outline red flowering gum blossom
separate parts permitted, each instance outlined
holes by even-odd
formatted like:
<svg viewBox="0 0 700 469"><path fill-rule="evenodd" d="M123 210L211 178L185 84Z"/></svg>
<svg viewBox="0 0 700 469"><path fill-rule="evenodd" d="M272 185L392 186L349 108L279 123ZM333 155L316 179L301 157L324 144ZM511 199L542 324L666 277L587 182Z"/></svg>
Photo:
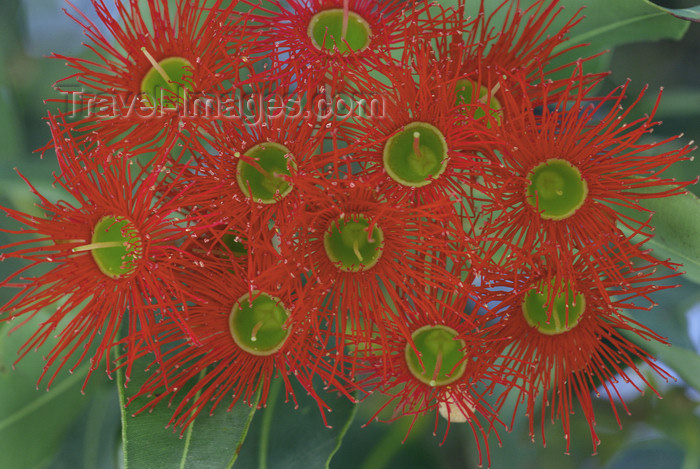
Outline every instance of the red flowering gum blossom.
<svg viewBox="0 0 700 469"><path fill-rule="evenodd" d="M257 267L252 264L242 271L235 268L220 270L193 265L184 275L183 282L196 288L196 298L186 312L188 323L201 344L197 346L185 341L181 332L170 323L159 323L154 332L170 350L156 373L150 376L135 397L157 395L140 412L167 398L175 410L169 424L185 430L210 402L210 414L226 399L229 411L240 400L252 406L256 394L260 392L259 408L266 406L271 380L279 376L284 383L286 395L295 399L290 379L296 379L316 401L322 414L329 408L313 389L312 380L318 375L325 384L342 391L345 387L329 377L323 344L312 331L310 316L319 314L311 305L298 275L296 281L288 279L280 283L276 277L266 277L264 267L260 278L256 276ZM270 259L277 260L272 253L266 253L271 257L253 262L272 266ZM169 383L166 389L162 388L163 381ZM348 398L355 399L346 392Z"/></svg>
<svg viewBox="0 0 700 469"><path fill-rule="evenodd" d="M379 70L390 84L386 85L372 75L360 72L352 75L352 80L359 88L375 90L383 99L383 113L349 121L340 129L350 144L346 150L365 178L369 178L391 198L406 198L416 205L445 199L456 195L463 199L471 197L470 186L474 185L483 165L479 152L494 136L482 126L475 130L465 124L464 106L455 102L454 93L455 81L437 83L438 71L432 63L421 61L421 67L415 70L407 64L399 66L384 66Z"/></svg>
<svg viewBox="0 0 700 469"><path fill-rule="evenodd" d="M372 51L390 52L401 47L406 29L417 16L428 9L428 2L423 1L407 2L396 0L379 2L371 0L295 0L284 2L271 0L272 8L259 7L251 12L251 29L262 36L257 46L263 57L272 61L272 73L290 74L297 80L304 83L321 84L328 75L342 78L347 70L359 67L369 69L375 68ZM251 1L251 6L259 6Z"/></svg>
<svg viewBox="0 0 700 469"><path fill-rule="evenodd" d="M166 0L149 0L147 4L134 0L124 3L116 0L114 7L108 7L103 0L92 0L92 4L103 27L96 25L76 8L67 14L83 27L89 40L87 46L97 57L91 60L53 54L76 70L74 74L58 82L56 86L67 97L51 101L60 103L63 115L74 117L72 127L89 135L96 133L100 139L110 145L127 147L157 140L178 138L182 125L197 125L203 119L201 97L212 97L218 100L232 83L236 82L247 44L252 40L242 25L230 23L231 13L237 4L236 0L223 7L221 0L207 6L203 0L188 1L179 0L173 9ZM69 85L72 79L88 88L77 91ZM104 27L110 32L109 37L103 33ZM227 28L236 30L234 35ZM238 14L239 21L245 22Z"/></svg>
<svg viewBox="0 0 700 469"><path fill-rule="evenodd" d="M128 327L128 378L133 358L133 343L142 339L159 359L159 352L150 331L155 321L154 310L169 318L190 337L191 332L178 311L178 306L188 299L188 294L174 277L170 266L172 257L193 221L181 212L182 208L205 199L208 195L180 189L171 197L158 196L157 187L168 190L167 183L159 182L159 172L132 171L132 163L126 158L116 156L107 164L100 163L102 156L80 150L56 122L51 122L55 146L62 173L55 183L66 191L65 199L54 203L43 196L30 184L30 189L40 200L38 207L45 214L36 216L3 207L5 213L23 225L24 229L4 231L26 235L32 233L32 238L2 246L3 257L24 260L27 264L2 282L0 286L20 289L2 309L3 320L20 321L16 328L25 324L42 309L57 305L56 310L20 349L20 359L32 349L41 346L50 337L57 335L58 341L45 358L47 362L39 382L52 366L56 367L49 384L70 358L76 359L72 371L91 353L88 377L108 354L124 321ZM35 268L48 271L34 277L26 275ZM107 359L107 372L111 371L111 360ZM205 228L207 220L197 220ZM89 352L94 343L97 350Z"/></svg>
<svg viewBox="0 0 700 469"><path fill-rule="evenodd" d="M299 177L308 178L321 178L329 175L330 168L323 168L317 156L323 151L324 141L329 140L332 125L328 118L317 119L308 109L304 109L301 102L306 96L299 87L295 88L279 84L273 89L263 84L254 87L252 93L242 98L252 102L249 115L242 115L232 119L212 121L205 126L207 136L203 139L188 139L199 167L193 177L199 187L220 186L218 192L219 196L209 205L221 213L223 224L228 220L234 223L242 216L276 221L282 223L294 216L296 210L303 202L304 194L294 181Z"/></svg>
<svg viewBox="0 0 700 469"><path fill-rule="evenodd" d="M325 191L306 191L306 208L297 212L294 219L280 228L280 247L283 258L292 265L299 265L307 274L308 281L316 291L315 306L326 310L332 320L330 326L318 321L315 328L334 330L341 343L346 343L345 336L353 340L352 347L362 347L371 342L382 342L388 328L403 330L408 337L402 313L395 306L401 299L402 294L421 306L424 301L424 289L431 287L459 285L462 272L467 270L463 257L461 225L453 225L446 215L451 204L444 201L413 208L404 203L387 198L370 185L359 181L318 181Z"/></svg>
<svg viewBox="0 0 700 469"><path fill-rule="evenodd" d="M572 67L574 63L562 64L561 56L583 45L565 45L569 32L584 17L577 14L555 29L554 22L560 22L563 8L558 0L538 0L525 9L520 9L520 1L506 0L488 13L483 0L478 5L478 12L472 11L474 7L460 0L452 13L443 11L435 15L440 21L425 20L424 28L437 30L430 34L434 39L427 41L415 41L411 47L427 45L432 52L431 57L447 80L457 79L455 91L457 100L467 103L483 102L495 113L509 114L501 95L510 88L512 92L529 94L539 85L549 81L551 90L559 91L568 84L568 79L550 79L553 74ZM582 78L587 81L593 81L602 75L588 75ZM517 86L520 79L527 83L526 87Z"/></svg>
<svg viewBox="0 0 700 469"><path fill-rule="evenodd" d="M493 317L470 291L471 285L453 291L442 290L438 287L426 288L426 296L434 301L429 309L420 309L404 302L399 305L403 325L400 329L396 321L387 325L386 336L380 343L378 338L358 362L358 384L366 389L375 388L389 398L370 420L381 419L385 409L392 407L394 411L387 420L391 421L409 415L412 419L409 433L418 416L435 411L435 433L440 414L447 420L444 439L452 424L467 422L473 431L479 452L479 460L482 461L482 443L485 447L488 461L488 436L500 423L495 410L485 397L484 390L493 383L510 383L515 379L512 370L495 365L499 351L502 347L489 331L492 327L487 324ZM472 315L466 312L469 300L477 300ZM402 329L408 329L408 337Z"/></svg>
<svg viewBox="0 0 700 469"><path fill-rule="evenodd" d="M535 420L539 411L542 439L545 444L544 426L549 408L551 421L560 418L568 448L570 443L570 417L578 403L590 428L594 450L600 442L596 434L592 395L600 396L601 391L609 399L616 417L620 421L616 408L616 400L628 411L617 388L617 382L631 383L641 393L646 386L656 392L639 367L642 362L664 379L670 378L646 351L635 344L630 337L665 343L664 339L623 313L623 310L650 309L642 304L649 301L648 295L659 288L659 282L665 278L655 274L655 265L643 265L633 268L621 268L627 282L619 283L601 267L592 267L578 258L572 269L577 273L575 289L548 275L546 265L524 270L515 282L504 275L501 280L491 282L490 287L494 290L492 299L500 303L494 309L501 319L494 338L500 338L507 358L504 364L528 376L527 385L513 390L521 396L516 401L525 403L533 440Z"/></svg>
<svg viewBox="0 0 700 469"><path fill-rule="evenodd" d="M644 200L667 197L683 193L690 182L679 182L663 176L662 172L674 163L684 160L693 148L689 145L670 150L666 145L678 138L673 137L658 141L645 140L657 124L652 115L625 122L642 95L626 108L622 106L626 85L602 98L589 98L579 70L573 75L566 91L550 102L547 87L541 88L543 108L535 110L530 100L505 100L520 107L520 112L493 129L500 142L484 153L493 162L485 168L486 194L491 201L480 208L487 221L482 229L484 237L492 239L494 249L505 246L511 252L519 248L533 258L546 256L562 265L559 275L571 279L576 275L570 269L577 252L585 251L591 255L592 262L614 268L619 262L630 263L620 256L637 256L651 260L639 244L632 245L631 238L639 234L643 241L653 236L649 227L650 211L644 207Z"/></svg>

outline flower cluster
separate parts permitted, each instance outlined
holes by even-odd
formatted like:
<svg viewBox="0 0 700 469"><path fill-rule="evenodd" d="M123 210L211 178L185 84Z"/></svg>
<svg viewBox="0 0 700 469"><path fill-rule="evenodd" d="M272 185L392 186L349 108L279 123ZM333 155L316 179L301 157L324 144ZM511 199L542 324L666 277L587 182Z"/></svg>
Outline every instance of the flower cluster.
<svg viewBox="0 0 700 469"><path fill-rule="evenodd" d="M516 393L532 428L550 412L569 436L569 415L580 406L597 444L591 394L603 392L613 401L618 380L641 375L640 361L665 374L628 336L665 340L624 314L625 310L651 308L650 295L675 266L653 258L643 244L652 236L644 200L683 193L686 184L664 177L663 170L688 156L690 146L672 150L646 137L657 125L652 116L630 120L624 86L600 97L593 92L603 76L584 73L585 61L561 63L567 32L582 19L578 14L554 30L552 25L562 14L557 0L539 0L523 11L511 0L487 14L482 0L476 15L469 16L462 1L452 9L421 1L317 0L213 2L178 0L174 8L165 0L116 2L116 8L91 0L101 24L95 25L77 10L69 14L84 27L94 60L60 56L75 72L56 86L75 80L87 87L76 109L74 96L62 98L63 110L48 117L61 173L54 178L67 197L55 203L37 193L43 217L2 209L24 227L14 232L30 237L2 247L4 257L26 260L26 265L0 285L18 289L0 317L23 325L43 307L60 305L20 351L20 358L55 334L59 339L46 358L50 382L65 364L90 359L92 369L124 367L128 381L135 359L150 354L155 364L137 396L150 396L148 408L165 401L175 405L171 424L183 430L205 409L210 412L242 402L264 406L272 378L283 379L286 395L294 399L293 380L316 400L322 414L329 409L316 382L355 401L375 392L388 396L376 418L418 417L428 413L469 424L480 447L510 419L500 413L505 397Z"/></svg>

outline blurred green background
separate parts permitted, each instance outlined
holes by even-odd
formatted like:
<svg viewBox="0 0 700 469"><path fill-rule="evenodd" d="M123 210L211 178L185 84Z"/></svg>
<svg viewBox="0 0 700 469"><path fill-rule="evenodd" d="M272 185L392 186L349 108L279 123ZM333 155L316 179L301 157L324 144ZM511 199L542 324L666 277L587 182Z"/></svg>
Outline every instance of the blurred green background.
<svg viewBox="0 0 700 469"><path fill-rule="evenodd" d="M81 368L73 375L63 372L49 393L36 389L35 382L42 365L41 352L32 354L12 371L17 349L27 335L21 330L7 338L8 324L0 324L0 468L111 468L119 466L120 420L115 383L97 373L83 396L80 391L85 370ZM45 58L49 53L83 54L81 29L60 11L66 6L61 0L1 0L0 5L0 205L31 212L35 201L13 168L17 168L43 193L58 195L49 183L56 164L50 151L43 160L35 151L49 140L44 99L58 96L51 84L70 73L61 61ZM649 392L642 396L621 384L632 415L622 415L623 429L619 430L609 404L603 399L596 403L597 430L602 441L598 456L593 456L587 425L579 413L573 417L571 454L565 455L565 443L558 424L548 425L547 448L530 441L525 421L519 421L512 433L501 433L502 447L491 438L492 466L497 469L523 468L682 469L700 469L700 393L681 381L657 384L664 397L661 401ZM684 132L684 140L700 141L700 25L692 24L683 40L633 44L619 47L610 54L610 73L603 86L609 90L631 77L630 96L649 84L647 96L638 112L651 110L659 87L666 88L656 117L664 123L654 134L655 139ZM418 422L404 444L407 421L390 425L379 423L360 428L373 413L371 402L362 406L330 468L336 469L425 468L476 468L476 450L469 427L454 424L444 446L440 446L441 432L434 438L432 417ZM700 288L684 280L681 288L661 292L655 299L661 306L639 318L684 350L700 351ZM683 180L700 175L699 161L672 169ZM657 3L677 8L697 5L693 1L669 0ZM0 265L0 274L4 279L17 265L5 260ZM91 11L87 0L73 0L74 5L86 12ZM700 369L690 360L684 373L700 375ZM3 304L11 298L11 289L1 289L0 298ZM1 245L17 239L13 236L0 232ZM272 450L284 448L284 441L272 441ZM2 216L0 225L7 229L12 227L8 219ZM697 185L690 190L700 193Z"/></svg>

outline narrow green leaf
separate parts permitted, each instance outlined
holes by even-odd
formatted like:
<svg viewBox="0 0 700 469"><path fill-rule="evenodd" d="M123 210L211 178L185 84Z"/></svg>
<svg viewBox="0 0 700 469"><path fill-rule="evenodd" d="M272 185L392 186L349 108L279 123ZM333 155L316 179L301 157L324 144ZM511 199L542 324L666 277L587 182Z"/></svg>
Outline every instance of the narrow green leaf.
<svg viewBox="0 0 700 469"><path fill-rule="evenodd" d="M242 403L237 404L230 412L226 412L226 406L223 402L212 415L205 409L187 429L183 436L166 427L172 415L172 411L164 402L149 413L144 412L135 416L131 415L148 402L148 398L141 397L133 401L127 409L123 406L145 380L145 374L138 371L146 368L148 361L141 360L135 364L131 380L125 389L123 371L118 372L118 381L120 400L122 407L122 429L124 469L170 469L174 468L189 469L218 469L231 467L236 459L242 443L245 438L255 410Z"/></svg>
<svg viewBox="0 0 700 469"><path fill-rule="evenodd" d="M640 202L643 206L655 212L650 223L654 228L654 237L645 245L653 250L653 255L661 260L670 259L674 262L683 264L681 270L685 271L685 276L694 282L700 284L700 222L700 199L692 193L670 197L644 200Z"/></svg>
<svg viewBox="0 0 700 469"><path fill-rule="evenodd" d="M26 151L24 133L25 129L19 116L23 115L26 110L21 108L16 96L20 93L19 86L13 83L12 70L18 68L16 64L25 47L22 41L23 35L21 29L23 21L17 21L20 2L16 1L7 1L2 4L3 10L0 20L0 76L0 126L3 144L0 148L0 162L14 165Z"/></svg>
<svg viewBox="0 0 700 469"><path fill-rule="evenodd" d="M573 28L569 35L569 40L557 49L562 50L575 45L589 44L585 47L575 49L566 53L554 60L552 67L561 65L605 51L609 51L619 46L639 42L658 41L664 39L681 40L687 31L689 23L673 17L649 4L644 0L563 0L560 2L565 8L558 21L566 20L576 11L583 7L582 13L585 18ZM586 62L585 70L589 72L603 72L608 70L611 54L607 53L591 61Z"/></svg>
<svg viewBox="0 0 700 469"><path fill-rule="evenodd" d="M683 37L689 25L668 15L668 10L660 7L647 0L560 0L558 4L563 7L563 11L557 16L551 27L550 32L562 27L579 9L585 17L571 32L569 43L561 48L575 44L590 43L592 53L623 44L640 41L652 41L669 38L678 40ZM487 14L503 4L503 0L485 0ZM466 12L473 15L478 12L479 3L466 1ZM538 0L520 0L520 10L525 10ZM508 8L502 8L494 23L501 25ZM458 0L442 0L443 6L456 6Z"/></svg>
<svg viewBox="0 0 700 469"><path fill-rule="evenodd" d="M663 344L655 341L648 341L636 334L626 332L622 332L626 337L674 370L680 378L684 380L686 384L700 391L700 374L697 373L700 369L700 356L691 350L676 346Z"/></svg>
<svg viewBox="0 0 700 469"><path fill-rule="evenodd" d="M700 6L695 7L678 9L670 8L663 7L650 0L644 0L649 4L674 16L678 18L693 22L700 22Z"/></svg>
<svg viewBox="0 0 700 469"><path fill-rule="evenodd" d="M119 403L118 395L112 382L112 387L94 396L89 407L85 421L82 442L82 454L83 467L87 468L94 467L106 468L116 467L117 460L116 441L120 426Z"/></svg>
<svg viewBox="0 0 700 469"><path fill-rule="evenodd" d="M322 390L317 390L326 403L332 408L332 412L327 414L328 422L331 428L324 426L317 404L298 385L294 384L295 393L299 406L296 410L293 402L284 402L284 394L281 390L282 384L278 378L271 386L266 407L261 410L253 423L250 434L243 447L235 468L246 469L293 469L328 468L332 458L340 447L343 438L354 418L357 405L349 401L346 397L322 394Z"/></svg>
<svg viewBox="0 0 700 469"><path fill-rule="evenodd" d="M573 29L569 39L570 44L576 44L589 43L591 51L596 52L624 44L641 41L654 41L662 39L682 39L688 28L688 24L677 20L661 11L646 0L618 0L613 2L605 0L590 0L581 2L576 0L564 0L560 2L568 12L573 12L584 6L583 14L586 18Z"/></svg>
<svg viewBox="0 0 700 469"><path fill-rule="evenodd" d="M586 17L570 31L569 40L559 46L558 50L562 51L574 45L589 44L588 47L575 49L564 54L553 61L551 68L574 62L579 58L585 58L616 47L625 44L643 41L657 41L663 39L680 40L685 34L689 26L688 22L672 16L647 0L561 0L559 3L563 8L552 23L545 37L554 34L582 8L582 15ZM586 63L586 71L591 72L607 71L610 54L606 54ZM466 1L466 12L473 17L478 13L479 2ZM502 4L503 0L485 0L487 15ZM508 8L501 8L491 24L495 25L503 24ZM536 0L520 0L519 5L522 11L534 4ZM441 6L457 6L457 0L441 0ZM571 72L562 71L560 75L565 76Z"/></svg>
<svg viewBox="0 0 700 469"><path fill-rule="evenodd" d="M41 321L46 320L47 314L42 312L31 321L12 334L8 336L9 324L5 323L0 328L0 455L1 467L16 468L40 468L48 466L55 456L74 421L82 414L89 400L80 393L89 365L84 365L76 370L72 375L66 371L59 374L48 393L45 389L38 390L36 384L44 365L43 357L54 343L51 339L37 352L31 352L12 370L12 364L16 358L17 350L35 331Z"/></svg>
<svg viewBox="0 0 700 469"><path fill-rule="evenodd" d="M106 375L102 373L95 373L91 378L91 383L98 382L98 386L91 386L91 390L88 394L89 403L86 409L67 431L68 437L64 439L61 449L48 469L117 469L117 438L121 428L118 394L114 382L107 379Z"/></svg>
<svg viewBox="0 0 700 469"><path fill-rule="evenodd" d="M661 467L674 468L688 467L683 465L684 457L684 451L674 441L664 438L655 438L632 443L626 446L616 453L612 459L605 467L608 469L656 469Z"/></svg>
<svg viewBox="0 0 700 469"><path fill-rule="evenodd" d="M672 345L668 347L658 343L653 343L651 347L652 350L660 360L672 368L685 383L700 391L700 374L697 373L700 369L700 357L694 351Z"/></svg>

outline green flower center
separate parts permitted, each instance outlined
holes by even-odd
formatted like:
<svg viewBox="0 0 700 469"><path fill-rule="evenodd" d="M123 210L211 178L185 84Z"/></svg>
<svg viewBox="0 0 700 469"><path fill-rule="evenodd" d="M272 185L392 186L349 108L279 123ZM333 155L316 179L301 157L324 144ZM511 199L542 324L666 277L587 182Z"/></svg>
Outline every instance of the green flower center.
<svg viewBox="0 0 700 469"><path fill-rule="evenodd" d="M340 54L362 51L369 46L372 33L369 23L357 13L349 12L344 20L344 9L328 9L315 14L309 22L307 33L313 45L319 50L331 51L335 48Z"/></svg>
<svg viewBox="0 0 700 469"><path fill-rule="evenodd" d="M439 129L430 124L422 122L413 122L404 126L402 130L391 136L385 144L383 151L383 166L391 178L403 185L414 187L421 187L429 184L443 173L447 166L447 143L444 136Z"/></svg>
<svg viewBox="0 0 700 469"><path fill-rule="evenodd" d="M237 181L244 194L253 198L257 202L267 204L275 203L289 194L294 186L283 177L290 175L290 168L296 167L293 157L288 148L278 143L266 142L254 146L244 154L255 161L257 166L239 158L237 169Z"/></svg>
<svg viewBox="0 0 700 469"><path fill-rule="evenodd" d="M578 324L585 309L586 304L584 294L575 294L570 288L551 299L551 287L541 285L539 289L531 289L525 296L522 306L523 315L529 325L536 328L540 333L548 335L557 335L571 330ZM551 308L547 303L548 297L551 301Z"/></svg>
<svg viewBox="0 0 700 469"><path fill-rule="evenodd" d="M124 217L116 216L105 216L98 221L94 228L90 244L73 249L74 252L90 251L95 262L102 273L113 279L129 276L136 270L138 262L143 258L142 241L140 234L132 222Z"/></svg>
<svg viewBox="0 0 700 469"><path fill-rule="evenodd" d="M480 102L489 106L491 116L500 126L502 115L501 111L502 107L500 102L492 93L489 89L470 80L466 79L459 79L456 84L457 105ZM475 107L473 113L473 119L480 119L486 117L486 112L483 107ZM486 125L490 128L490 120ZM475 92L475 86L478 90L478 93Z"/></svg>
<svg viewBox="0 0 700 469"><path fill-rule="evenodd" d="M528 176L530 183L527 189L527 201L533 206L538 208L543 219L560 220L565 219L574 214L576 210L582 206L588 194L588 187L579 170L567 161L560 159L551 159L535 167Z"/></svg>
<svg viewBox="0 0 700 469"><path fill-rule="evenodd" d="M157 107L160 105L167 108L175 108L177 104L183 102L184 96L187 91L193 91L191 84L186 81L184 76L191 76L192 64L187 60L181 57L168 57L157 63L153 58L145 49L142 49L149 59L153 66L144 76L142 80L140 89L147 104L152 107Z"/></svg>
<svg viewBox="0 0 700 469"><path fill-rule="evenodd" d="M464 373L466 369L466 362L464 349L466 345L464 341L456 338L458 334L455 330L443 325L425 326L415 331L411 336L415 350L408 342L405 349L405 358L408 368L415 378L424 383L434 387L449 384L459 379Z"/></svg>
<svg viewBox="0 0 700 469"><path fill-rule="evenodd" d="M290 333L285 324L289 316L289 312L282 304L280 299L258 291L254 291L252 296L256 299L250 300L251 295L247 293L237 300L232 309L229 319L229 330L236 344L245 351L255 356L267 356L273 354L281 349Z"/></svg>
<svg viewBox="0 0 700 469"><path fill-rule="evenodd" d="M370 222L362 215L353 215L349 217L342 216L331 223L323 238L324 247L328 257L340 270L351 272L371 269L379 260L383 252L384 238L382 230L375 224L370 235L369 230Z"/></svg>

